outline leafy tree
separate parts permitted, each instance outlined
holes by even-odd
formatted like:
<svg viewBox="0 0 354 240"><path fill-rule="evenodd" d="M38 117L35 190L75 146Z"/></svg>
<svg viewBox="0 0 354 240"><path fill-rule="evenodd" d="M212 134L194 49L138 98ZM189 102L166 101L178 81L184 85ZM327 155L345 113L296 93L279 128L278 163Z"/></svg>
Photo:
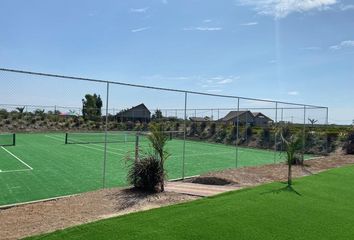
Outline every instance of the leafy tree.
<svg viewBox="0 0 354 240"><path fill-rule="evenodd" d="M162 111L160 109L156 109L154 115L153 113L152 117L153 120L162 119L163 118Z"/></svg>
<svg viewBox="0 0 354 240"><path fill-rule="evenodd" d="M100 118L102 114L102 111L101 111L103 104L102 100L100 96L100 95L95 94L91 95L92 94L86 94L84 99L82 99L82 105L83 103L82 112L84 119L89 120L96 120Z"/></svg>

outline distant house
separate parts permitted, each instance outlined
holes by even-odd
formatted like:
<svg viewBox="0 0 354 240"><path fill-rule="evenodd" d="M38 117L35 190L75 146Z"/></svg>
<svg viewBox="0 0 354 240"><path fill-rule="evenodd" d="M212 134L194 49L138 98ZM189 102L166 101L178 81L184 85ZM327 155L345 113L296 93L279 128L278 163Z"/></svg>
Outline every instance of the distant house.
<svg viewBox="0 0 354 240"><path fill-rule="evenodd" d="M210 118L208 117L203 117L205 118L201 117L190 117L190 119L189 117L190 121L195 122L210 122Z"/></svg>
<svg viewBox="0 0 354 240"><path fill-rule="evenodd" d="M252 113L254 117L254 125L256 126L260 126L260 127L264 126L268 126L268 125L273 123L274 121L272 119L260 112L254 112Z"/></svg>
<svg viewBox="0 0 354 240"><path fill-rule="evenodd" d="M146 107L143 103L129 109L124 110L120 112L116 115L117 119L122 122L128 121L132 121L137 122L135 121L146 122L144 123L150 122L151 117L151 113L147 107Z"/></svg>
<svg viewBox="0 0 354 240"><path fill-rule="evenodd" d="M237 121L239 121L239 124L253 124L254 117L252 113L249 111L230 111L226 116L219 120L220 121L228 123L237 124Z"/></svg>
<svg viewBox="0 0 354 240"><path fill-rule="evenodd" d="M260 112L256 112L252 113L251 111L230 111L226 116L219 120L220 121L228 123L237 124L238 120L240 125L246 125L244 124L250 125L264 127L262 126L267 126L272 123L273 123L273 120L262 113Z"/></svg>

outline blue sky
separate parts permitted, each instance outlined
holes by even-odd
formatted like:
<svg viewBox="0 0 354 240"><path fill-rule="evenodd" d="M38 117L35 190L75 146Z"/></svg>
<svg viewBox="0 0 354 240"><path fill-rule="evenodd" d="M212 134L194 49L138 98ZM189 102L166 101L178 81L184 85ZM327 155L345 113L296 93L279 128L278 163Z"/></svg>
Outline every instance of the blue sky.
<svg viewBox="0 0 354 240"><path fill-rule="evenodd" d="M330 122L351 123L354 116L354 1L336 0L226 0L213 1L195 0L87 1L2 0L0 11L0 63L1 67L114 80L134 83L215 93L322 105L330 107ZM58 105L80 105L81 95L87 92L97 92L104 95L104 86L80 83L71 84L45 79L22 78L15 81L11 76L2 74L0 78L0 92L3 103ZM131 106L141 102L150 102L152 107L183 108L183 96L176 94L172 95L113 87L112 105L118 108ZM232 100L191 97L190 107L226 107L235 106Z"/></svg>

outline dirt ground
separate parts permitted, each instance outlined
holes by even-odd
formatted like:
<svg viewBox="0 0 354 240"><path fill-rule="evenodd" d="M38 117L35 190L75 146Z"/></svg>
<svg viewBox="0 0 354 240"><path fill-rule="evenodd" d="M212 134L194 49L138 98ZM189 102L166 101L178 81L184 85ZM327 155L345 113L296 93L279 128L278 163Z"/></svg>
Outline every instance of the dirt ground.
<svg viewBox="0 0 354 240"><path fill-rule="evenodd" d="M249 167L234 169L227 169L225 170L207 173L202 175L197 178L185 180L189 182L202 182L205 177L210 185L210 178L215 178L219 181L221 179L232 184L242 187L256 186L262 184L277 181L287 181L287 170L288 166L284 163L280 164L275 164L253 167ZM338 154L319 158L306 161L304 166L293 166L292 173L294 178L296 178L310 175L325 171L329 169L340 167L348 165L354 164L354 155L347 155Z"/></svg>
<svg viewBox="0 0 354 240"><path fill-rule="evenodd" d="M106 189L93 192L90 192L66 198L45 202L24 205L3 210L0 210L0 239L18 239L23 237L45 233L85 223L138 211L146 210L197 199L197 197L169 192L154 194L146 194L127 189Z"/></svg>
<svg viewBox="0 0 354 240"><path fill-rule="evenodd" d="M24 205L7 209L0 210L0 239L18 239L23 237L45 233L81 224L134 212L145 210L198 199L199 197L170 192L155 194L146 194L127 189L107 189L85 193L70 197L55 200ZM197 182L202 183L203 179L208 179L208 184L210 184L210 178L223 179L242 188L275 181L284 181L287 177L287 166L283 163L263 166L232 169L208 173L199 177ZM306 161L306 167L293 166L293 177L299 177L314 174L333 168L354 164L354 155L335 155L324 158L320 158ZM187 182L195 181L197 179L188 179Z"/></svg>

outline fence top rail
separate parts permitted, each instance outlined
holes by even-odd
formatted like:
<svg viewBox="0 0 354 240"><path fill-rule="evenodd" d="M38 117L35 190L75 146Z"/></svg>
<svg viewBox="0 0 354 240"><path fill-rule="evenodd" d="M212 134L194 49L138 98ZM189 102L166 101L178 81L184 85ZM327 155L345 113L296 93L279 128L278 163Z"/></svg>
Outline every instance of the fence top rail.
<svg viewBox="0 0 354 240"><path fill-rule="evenodd" d="M71 76L54 74L39 72L27 71L14 69L4 68L0 68L0 71L6 72L10 72L22 74L27 74L32 75L49 77L56 78L70 79L72 80L85 81L101 83L109 84L113 84L125 86L158 90L174 92L185 93L208 96L239 99L253 101L259 101L278 104L285 104L297 106L301 106L305 108L307 107L322 108L327 109L327 107L321 106L303 104L280 101L271 100L245 97L241 97L232 95L227 95L207 93L194 91L177 89L158 87L145 85L125 83L126 82L120 82L108 80L88 78Z"/></svg>
<svg viewBox="0 0 354 240"><path fill-rule="evenodd" d="M43 108L48 109L58 109L56 110L65 109L69 109L82 110L82 107L76 106L72 106L50 105L44 105L22 104L4 104L0 103L0 107L10 107L14 108L17 107L21 107L37 109ZM302 110L305 108L300 106L298 107L244 107L240 107L240 110L244 111L245 110L276 110L274 109L283 110L295 110L297 109ZM222 110L220 111L229 110L231 111L237 109L236 107L234 108L226 108L212 107L210 108L188 108L185 110L190 111L215 111ZM158 108L149 108L149 110L174 111L183 111L186 109L182 108L160 108L156 107ZM108 108L109 111L119 111L131 108L129 107L125 107L127 108ZM315 109L323 109L326 107L317 108L319 107L313 107L306 105L306 109L308 110ZM135 110L138 111L146 111L144 110ZM92 109L94 108L89 108Z"/></svg>

